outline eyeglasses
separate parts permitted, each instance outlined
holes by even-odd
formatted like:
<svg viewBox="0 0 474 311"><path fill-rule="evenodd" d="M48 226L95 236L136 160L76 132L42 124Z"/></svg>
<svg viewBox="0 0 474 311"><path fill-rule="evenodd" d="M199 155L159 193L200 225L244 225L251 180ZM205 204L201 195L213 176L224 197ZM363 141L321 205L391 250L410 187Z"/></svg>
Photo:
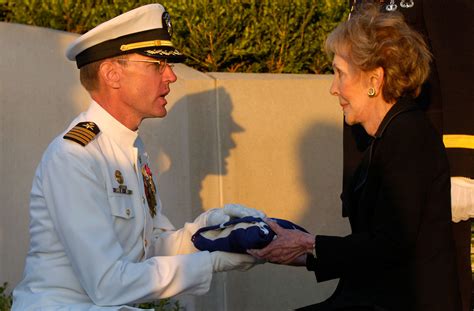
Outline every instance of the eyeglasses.
<svg viewBox="0 0 474 311"><path fill-rule="evenodd" d="M156 60L141 60L123 59L117 59L118 61L129 62L136 62L147 63L151 63L155 64L155 66L159 73L163 73L167 67L170 67L172 69L174 66L174 64L168 63L166 59L164 61Z"/></svg>

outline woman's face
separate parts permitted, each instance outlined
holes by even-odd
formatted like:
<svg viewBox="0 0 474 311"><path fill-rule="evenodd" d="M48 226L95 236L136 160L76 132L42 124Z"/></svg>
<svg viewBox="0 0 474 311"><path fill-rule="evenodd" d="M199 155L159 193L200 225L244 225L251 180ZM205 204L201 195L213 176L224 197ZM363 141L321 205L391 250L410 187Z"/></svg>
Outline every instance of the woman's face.
<svg viewBox="0 0 474 311"><path fill-rule="evenodd" d="M369 120L371 113L371 106L370 98L368 95L368 90L370 86L370 78L368 74L360 70L344 58L337 54L336 53L333 60L334 78L330 90L331 94L338 97L344 114L344 119L347 124L352 125L359 123L363 125Z"/></svg>

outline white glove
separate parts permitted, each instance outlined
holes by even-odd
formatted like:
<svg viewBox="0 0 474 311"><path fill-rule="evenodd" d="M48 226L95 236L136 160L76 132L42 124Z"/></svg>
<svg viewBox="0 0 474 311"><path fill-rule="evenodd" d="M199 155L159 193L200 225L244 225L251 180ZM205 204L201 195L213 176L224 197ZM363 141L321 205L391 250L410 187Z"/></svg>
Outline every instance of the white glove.
<svg viewBox="0 0 474 311"><path fill-rule="evenodd" d="M217 251L210 253L212 261L213 272L223 272L233 270L246 271L254 266L254 265L265 262L250 255Z"/></svg>
<svg viewBox="0 0 474 311"><path fill-rule="evenodd" d="M239 204L227 204L222 208L218 208L210 210L207 218L206 225L207 226L217 225L228 221L232 218L239 218L249 216L264 218L267 216L263 212L253 208L249 208Z"/></svg>

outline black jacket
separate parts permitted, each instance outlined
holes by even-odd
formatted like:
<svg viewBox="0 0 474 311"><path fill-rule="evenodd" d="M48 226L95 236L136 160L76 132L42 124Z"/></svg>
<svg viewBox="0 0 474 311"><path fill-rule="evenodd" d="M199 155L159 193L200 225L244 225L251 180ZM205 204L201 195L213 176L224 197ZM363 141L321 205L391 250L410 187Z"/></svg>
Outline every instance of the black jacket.
<svg viewBox="0 0 474 311"><path fill-rule="evenodd" d="M316 259L309 258L307 265L309 270L314 270L318 281L340 278L338 288L329 300L330 310L336 306L351 306L356 305L377 306L383 310L407 311L411 310L444 311L459 310L459 293L454 258L454 250L451 232L450 177L446 153L441 139L425 115L411 99L402 99L397 102L386 115L373 138L351 183L342 196L349 215L352 233L345 237L325 236L317 235L316 240Z"/></svg>

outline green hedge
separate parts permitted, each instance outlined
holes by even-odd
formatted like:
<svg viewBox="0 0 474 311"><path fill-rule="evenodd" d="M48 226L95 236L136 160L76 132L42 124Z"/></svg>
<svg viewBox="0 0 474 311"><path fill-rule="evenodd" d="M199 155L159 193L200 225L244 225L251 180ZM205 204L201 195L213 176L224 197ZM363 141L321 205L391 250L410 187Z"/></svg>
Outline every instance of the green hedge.
<svg viewBox="0 0 474 311"><path fill-rule="evenodd" d="M172 301L168 298L169 299L163 299L155 302L147 303L142 303L137 306L138 308L149 309L157 311L179 311L183 310L178 301ZM4 282L2 286L0 286L0 311L10 311L12 306L12 294L7 292L8 283Z"/></svg>
<svg viewBox="0 0 474 311"><path fill-rule="evenodd" d="M0 285L0 311L8 311L11 309L12 303L12 297L11 295L7 293L7 289L8 285L5 281L1 287Z"/></svg>
<svg viewBox="0 0 474 311"><path fill-rule="evenodd" d="M327 34L341 21L348 17L347 0L244 0L240 1L230 0L161 0L171 14L175 34L172 41L188 56L187 64L202 71L297 73L327 73L331 71L330 61L323 51L323 43ZM144 4L156 2L148 0L94 0L0 0L0 19L4 21L28 24L79 33L83 33L100 23L126 11Z"/></svg>

